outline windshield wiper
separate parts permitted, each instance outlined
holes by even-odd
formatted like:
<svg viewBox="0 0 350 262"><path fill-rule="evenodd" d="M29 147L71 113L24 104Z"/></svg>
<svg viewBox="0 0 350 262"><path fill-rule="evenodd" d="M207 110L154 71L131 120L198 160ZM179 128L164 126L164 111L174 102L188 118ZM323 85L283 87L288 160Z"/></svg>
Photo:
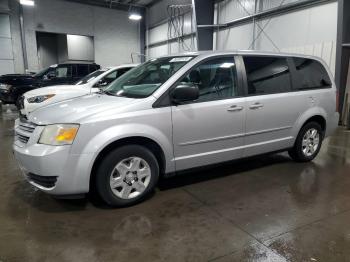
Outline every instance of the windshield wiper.
<svg viewBox="0 0 350 262"><path fill-rule="evenodd" d="M101 90L97 93L102 94L104 94L112 96L117 96L115 94L101 88L98 89Z"/></svg>

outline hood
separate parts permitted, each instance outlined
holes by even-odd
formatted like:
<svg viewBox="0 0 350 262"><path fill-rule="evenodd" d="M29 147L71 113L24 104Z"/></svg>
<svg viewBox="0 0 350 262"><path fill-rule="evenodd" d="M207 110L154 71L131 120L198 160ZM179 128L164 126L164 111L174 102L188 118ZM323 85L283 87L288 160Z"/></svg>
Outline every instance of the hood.
<svg viewBox="0 0 350 262"><path fill-rule="evenodd" d="M37 80L33 75L25 74L6 74L8 75L4 75L0 76L0 83L3 83L12 85L17 86L15 85L30 84L37 81Z"/></svg>
<svg viewBox="0 0 350 262"><path fill-rule="evenodd" d="M25 93L25 97L31 97L35 96L51 94L55 94L65 92L63 93L68 93L73 92L71 93L76 93L80 91L85 91L86 94L86 88L82 90L83 86L71 85L58 85L56 86L52 86L35 89Z"/></svg>
<svg viewBox="0 0 350 262"><path fill-rule="evenodd" d="M110 96L103 94L92 94L60 102L42 107L34 111L28 116L28 120L36 124L41 125L60 123L80 123L92 117L95 119L99 119L109 114L114 115L119 112L125 111L130 106L141 101L143 99L138 99Z"/></svg>

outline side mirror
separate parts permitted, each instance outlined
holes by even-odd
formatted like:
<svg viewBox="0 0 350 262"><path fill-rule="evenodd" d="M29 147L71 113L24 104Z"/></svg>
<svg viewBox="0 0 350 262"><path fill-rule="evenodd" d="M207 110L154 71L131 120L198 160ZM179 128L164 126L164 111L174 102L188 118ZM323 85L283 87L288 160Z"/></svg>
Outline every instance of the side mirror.
<svg viewBox="0 0 350 262"><path fill-rule="evenodd" d="M104 87L108 85L109 84L105 81L101 79L93 86L96 87Z"/></svg>
<svg viewBox="0 0 350 262"><path fill-rule="evenodd" d="M50 72L46 75L46 79L52 79L56 77L55 72L52 71Z"/></svg>
<svg viewBox="0 0 350 262"><path fill-rule="evenodd" d="M171 100L176 104L180 104L191 101L197 100L199 97L199 91L198 86L197 86L193 84L180 84L175 87L171 94Z"/></svg>

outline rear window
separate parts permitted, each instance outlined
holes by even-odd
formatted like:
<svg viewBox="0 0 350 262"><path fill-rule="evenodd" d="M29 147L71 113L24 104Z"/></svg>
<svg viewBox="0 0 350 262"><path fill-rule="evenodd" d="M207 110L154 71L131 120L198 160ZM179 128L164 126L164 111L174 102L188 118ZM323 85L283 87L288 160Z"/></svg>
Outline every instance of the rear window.
<svg viewBox="0 0 350 262"><path fill-rule="evenodd" d="M325 88L331 88L331 81L328 74L326 70L321 63L315 60L304 58L294 58L295 65L297 74L296 76L299 83L294 89L301 90L305 90Z"/></svg>
<svg viewBox="0 0 350 262"><path fill-rule="evenodd" d="M259 95L280 93L287 92L291 91L291 76L288 64L287 59L282 57L256 56L247 56L243 57L245 65L247 77L248 87L248 95Z"/></svg>

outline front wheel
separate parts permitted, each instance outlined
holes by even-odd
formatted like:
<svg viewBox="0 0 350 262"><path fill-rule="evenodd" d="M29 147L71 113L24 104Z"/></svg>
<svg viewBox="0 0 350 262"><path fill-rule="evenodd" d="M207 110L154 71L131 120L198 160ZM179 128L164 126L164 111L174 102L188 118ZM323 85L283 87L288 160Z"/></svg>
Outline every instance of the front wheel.
<svg viewBox="0 0 350 262"><path fill-rule="evenodd" d="M298 135L296 139L294 147L289 151L289 155L290 155L292 159L298 162L307 162L312 160L316 157L320 150L322 144L323 136L323 131L321 127L318 123L314 122L309 122L303 126Z"/></svg>
<svg viewBox="0 0 350 262"><path fill-rule="evenodd" d="M103 158L97 170L95 183L96 185L97 192L104 201L110 206L119 207L127 206L135 204L141 201L154 190L159 176L159 166L156 158L153 153L143 146L135 145L127 145L115 149Z"/></svg>

